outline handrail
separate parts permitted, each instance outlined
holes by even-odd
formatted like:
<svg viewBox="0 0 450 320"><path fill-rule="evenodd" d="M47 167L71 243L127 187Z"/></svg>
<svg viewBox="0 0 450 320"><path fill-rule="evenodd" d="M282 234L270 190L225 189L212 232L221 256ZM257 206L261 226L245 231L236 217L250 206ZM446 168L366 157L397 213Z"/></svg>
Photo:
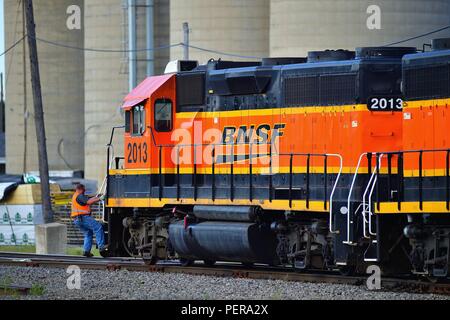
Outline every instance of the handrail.
<svg viewBox="0 0 450 320"><path fill-rule="evenodd" d="M378 161L375 165L375 169L373 171L370 164L369 169L371 173L371 176L367 184L367 186L363 195L362 209L361 213L363 217L363 235L366 239L371 237L367 234L366 225L368 221L366 218L366 212L369 212L369 229L369 233L371 233L371 218L370 214L371 210L371 204L369 200L369 210L367 210L366 198L369 188L371 192L369 196L370 200L377 181L377 178L381 164L381 160L384 154L379 154L371 152L365 152L360 155L350 188L349 193L347 200L347 240L342 242L349 245L355 245L355 242L351 241L350 236L350 226L353 222L351 219L352 213L350 210L351 199L354 189L359 170L361 166L362 160L365 156L370 157L376 154ZM357 212L361 206L359 206L355 212Z"/></svg>
<svg viewBox="0 0 450 320"><path fill-rule="evenodd" d="M126 127L124 126L114 126L112 129L110 139L108 144L107 145L107 157L106 170L106 174L101 186L101 188L99 191L100 193L101 189L105 186L105 195L107 199L109 194L107 179L108 180L109 175L109 171L113 161L114 161L114 156L110 158L110 150L111 148L114 152L113 142L114 134L116 129L123 129Z"/></svg>
<svg viewBox="0 0 450 320"><path fill-rule="evenodd" d="M282 157L284 156L289 157L289 207L292 208L293 194L293 162L295 157L306 157L307 161L307 189L306 194L307 208L309 208L309 183L310 161L311 157L324 157L324 209L327 210L327 201L330 201L330 217L332 217L332 201L336 190L337 184L342 174L343 168L343 157L339 154L317 153L273 153L271 152L267 154L271 159L269 167L272 176L272 158L275 156ZM215 158L217 147L231 147L231 160L229 164L231 173L230 188L230 200L234 200L234 149L235 146L243 145L252 147L254 143L217 143L213 144L209 143L197 144L155 145L159 150L159 172L161 177L162 169L162 161L161 157L163 148L176 148L177 152L176 162L177 174L177 198L180 198L179 185L179 174L180 170L179 165L180 156L179 158L180 148L194 148L194 172L192 176L194 189L194 198L196 198L197 188L197 182L195 181L197 174L197 151L198 147L207 146L212 147L213 160L211 166L213 174L215 176L215 167L217 164ZM336 180L329 198L327 197L328 183L328 157L337 157L339 160L339 169ZM252 179L253 173L253 159L251 156L248 160L250 161L249 167L250 171L249 192L249 200L253 201L253 183ZM269 178L269 202L272 198L272 192L273 186ZM212 197L212 201L215 201L215 185L213 185ZM272 151L273 143L260 144L260 146L268 145ZM330 231L337 234L337 231L333 230L333 225L331 220L330 227ZM162 197L163 189L160 185L159 192L159 197ZM253 150L251 148L248 152L252 155ZM226 164L227 162L222 163Z"/></svg>
<svg viewBox="0 0 450 320"><path fill-rule="evenodd" d="M445 153L444 157L445 163L445 193L446 197L445 201L447 210L450 210L450 149L444 149L440 149L408 150L383 152L382 154L388 156L388 160L394 155L398 156L397 164L398 178L397 177L398 194L396 202L398 203L398 210L401 211L402 198L404 191L404 180L403 173L404 171L403 158L405 154L418 154L418 178L419 206L420 210L423 210L423 195L424 189L423 185L424 173L424 167L423 162L424 154L431 153ZM388 189L391 190L390 185L390 177L392 170L392 161L388 161L388 173L389 177L388 184ZM378 210L381 202L377 201Z"/></svg>
<svg viewBox="0 0 450 320"><path fill-rule="evenodd" d="M333 198L340 178L343 170L343 157L339 154L326 154L329 156L334 157L338 157L340 161L340 169L337 176L330 195L329 206L329 230L330 232L336 234L340 232L337 230L333 230Z"/></svg>
<svg viewBox="0 0 450 320"><path fill-rule="evenodd" d="M372 200L373 192L378 181L378 178L381 166L381 162L384 155L385 154L377 154L377 159L376 168L372 174L365 191L363 195L363 210L365 210L366 206L366 197L367 193L370 189L369 195L367 199L368 201L368 205L367 203L368 210L367 210L369 218L368 222L369 228L369 234L375 236L376 236L376 233L372 232L372 214L373 216L372 207ZM366 231L366 219L364 219L363 226L363 230ZM364 231L365 236L368 235ZM365 213L364 216L365 218ZM369 238L371 237L366 237Z"/></svg>
<svg viewBox="0 0 450 320"><path fill-rule="evenodd" d="M350 226L352 222L351 219L350 205L351 201L351 197L353 192L357 177L361 164L363 157L368 155L369 153L366 152L361 154L358 160L357 166L353 177L351 185L349 190L349 194L347 200L347 240L343 242L345 244L352 245L355 243L354 242L350 240ZM364 212L364 207L363 210Z"/></svg>

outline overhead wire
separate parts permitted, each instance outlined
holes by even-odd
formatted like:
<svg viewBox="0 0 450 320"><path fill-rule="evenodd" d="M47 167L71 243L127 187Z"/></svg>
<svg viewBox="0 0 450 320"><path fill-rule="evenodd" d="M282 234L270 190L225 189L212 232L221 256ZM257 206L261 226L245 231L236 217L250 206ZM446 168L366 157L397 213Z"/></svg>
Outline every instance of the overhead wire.
<svg viewBox="0 0 450 320"><path fill-rule="evenodd" d="M246 59L261 59L264 57L257 56L236 54L202 47L190 44L178 43L165 45L151 48L135 49L115 49L93 48L79 47L52 41L38 37L35 37L36 40L54 46L76 50L92 52L111 53L121 53L138 52L153 51L162 50L175 47L181 46L183 47L187 46L187 47L201 51L206 52L227 56ZM383 45L385 47L395 45L414 40L443 31L447 29L450 29L450 25L448 25L422 34L421 34L398 41ZM21 39L18 40L6 50L4 52L0 53L0 57L4 55L10 51L23 41L28 35L24 35Z"/></svg>
<svg viewBox="0 0 450 320"><path fill-rule="evenodd" d="M180 43L181 46L186 46L190 48L205 52L213 53L221 55L239 58L248 59L257 59L259 60L263 58L263 57L254 56L250 56L237 54L224 52L216 50L209 49L193 45L189 44L190 45L185 45L184 43Z"/></svg>
<svg viewBox="0 0 450 320"><path fill-rule="evenodd" d="M92 52L111 53L122 53L137 52L154 51L167 49L173 47L180 46L180 43L174 44L165 45L157 47L131 50L132 49L109 49L93 48L79 47L60 43L44 39L39 37L35 37L36 40L47 44L59 47L77 50L84 51Z"/></svg>
<svg viewBox="0 0 450 320"><path fill-rule="evenodd" d="M23 41L26 37L27 36L23 36L12 45L2 53L1 52L0 57L6 54L10 51L12 50Z"/></svg>
<svg viewBox="0 0 450 320"><path fill-rule="evenodd" d="M426 33L415 36L402 40L390 43L383 46L384 47L401 44L402 43L414 40L430 35L434 34L447 29L450 29L450 25L447 25L447 26L431 31Z"/></svg>
<svg viewBox="0 0 450 320"><path fill-rule="evenodd" d="M118 53L141 52L163 50L175 47L182 47L187 46L183 43L178 43L165 45L151 48L135 49L111 49L93 48L79 47L56 42L44 39L39 37L34 37L38 41L50 45L58 47L70 49L90 52L111 53ZM190 48L201 51L206 52L212 53L220 55L246 59L262 59L262 57L256 56L247 55L243 55L215 50L197 46L193 45L186 45ZM1 56L7 53L24 40L29 35L25 35L4 52L0 54Z"/></svg>

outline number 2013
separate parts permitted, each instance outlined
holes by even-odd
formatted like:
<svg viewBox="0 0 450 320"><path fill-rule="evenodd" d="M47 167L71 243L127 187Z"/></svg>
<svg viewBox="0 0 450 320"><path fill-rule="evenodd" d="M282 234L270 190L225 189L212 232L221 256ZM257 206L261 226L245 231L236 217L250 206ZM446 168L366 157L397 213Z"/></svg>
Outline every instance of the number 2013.
<svg viewBox="0 0 450 320"><path fill-rule="evenodd" d="M403 100L400 98L370 98L369 110L374 111L401 111L403 108Z"/></svg>

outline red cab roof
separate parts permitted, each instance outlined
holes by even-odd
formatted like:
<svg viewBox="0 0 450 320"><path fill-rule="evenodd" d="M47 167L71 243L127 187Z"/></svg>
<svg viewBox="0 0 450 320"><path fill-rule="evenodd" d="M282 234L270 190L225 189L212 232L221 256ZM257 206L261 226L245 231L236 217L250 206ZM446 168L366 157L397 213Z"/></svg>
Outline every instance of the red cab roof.
<svg viewBox="0 0 450 320"><path fill-rule="evenodd" d="M124 105L123 103L122 108L127 109L134 106L151 97L152 94L165 83L170 79L176 75L170 73L169 75L165 75L148 77L127 95L124 100Z"/></svg>

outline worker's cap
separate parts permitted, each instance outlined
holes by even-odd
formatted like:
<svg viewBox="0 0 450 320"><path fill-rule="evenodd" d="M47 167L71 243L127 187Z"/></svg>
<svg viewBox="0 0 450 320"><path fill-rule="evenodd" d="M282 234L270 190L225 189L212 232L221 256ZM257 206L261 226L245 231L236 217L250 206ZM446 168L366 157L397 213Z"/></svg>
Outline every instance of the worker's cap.
<svg viewBox="0 0 450 320"><path fill-rule="evenodd" d="M77 184L76 186L76 190L85 190L85 186L82 184Z"/></svg>

